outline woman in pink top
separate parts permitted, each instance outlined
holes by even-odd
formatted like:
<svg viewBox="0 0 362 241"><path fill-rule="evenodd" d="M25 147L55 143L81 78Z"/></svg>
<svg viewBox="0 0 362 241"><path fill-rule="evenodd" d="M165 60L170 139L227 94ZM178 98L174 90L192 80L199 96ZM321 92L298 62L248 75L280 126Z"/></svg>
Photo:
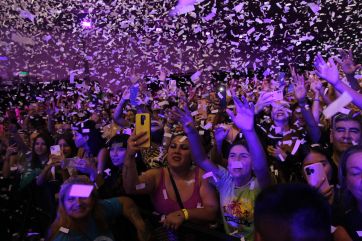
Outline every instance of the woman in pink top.
<svg viewBox="0 0 362 241"><path fill-rule="evenodd" d="M172 139L168 150L167 157L168 167L148 170L138 177L135 162L135 154L142 148L138 147L147 141L147 137L144 133L136 134L134 132L128 140L126 158L123 170L123 184L127 193L134 194L150 194L156 211L167 216L162 221L165 228L176 229L186 220L201 222L211 222L216 220L218 207L218 202L215 190L210 185L207 181L202 178L203 172L198 168L192 165L191 154L187 138L183 136L177 136ZM172 184L170 174L174 180L184 208L180 207Z"/></svg>

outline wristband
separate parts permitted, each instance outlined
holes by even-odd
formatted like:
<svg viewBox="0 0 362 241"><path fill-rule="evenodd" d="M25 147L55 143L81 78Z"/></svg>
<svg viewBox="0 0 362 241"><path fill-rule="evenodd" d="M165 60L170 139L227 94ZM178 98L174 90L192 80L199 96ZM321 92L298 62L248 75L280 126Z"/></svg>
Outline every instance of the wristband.
<svg viewBox="0 0 362 241"><path fill-rule="evenodd" d="M189 214L187 210L188 209L181 209L181 211L183 212L186 222L189 218Z"/></svg>

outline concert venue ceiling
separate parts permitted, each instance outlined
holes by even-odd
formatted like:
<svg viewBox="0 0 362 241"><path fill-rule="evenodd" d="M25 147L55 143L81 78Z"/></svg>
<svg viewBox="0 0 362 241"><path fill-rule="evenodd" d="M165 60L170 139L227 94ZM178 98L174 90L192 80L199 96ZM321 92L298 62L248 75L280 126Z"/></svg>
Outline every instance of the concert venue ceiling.
<svg viewBox="0 0 362 241"><path fill-rule="evenodd" d="M56 79L83 78L88 74L90 78L98 80L105 84L118 85L143 76L157 76L161 68L170 74L199 72L206 76L210 71L228 71L235 70L244 72L262 69L264 73L276 73L292 63L303 69L309 69L316 53L320 52L326 56L337 53L338 48L353 49L357 59L361 63L361 4L359 0L307 1L282 0L278 1L186 0L151 1L147 0L86 0L70 0L66 1L52 0L45 1L23 0L3 0L0 10L0 75L3 80L10 80L24 73L34 79L47 81Z"/></svg>

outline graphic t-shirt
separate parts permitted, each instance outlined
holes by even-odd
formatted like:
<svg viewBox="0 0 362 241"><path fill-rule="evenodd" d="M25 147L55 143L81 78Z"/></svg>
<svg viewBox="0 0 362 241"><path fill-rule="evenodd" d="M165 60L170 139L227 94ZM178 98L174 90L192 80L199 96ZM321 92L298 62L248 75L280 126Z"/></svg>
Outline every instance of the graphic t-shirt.
<svg viewBox="0 0 362 241"><path fill-rule="evenodd" d="M89 222L87 229L84 233L79 232L74 230L70 230L66 228L61 228L58 233L54 239L54 241L113 241L114 237L110 230L108 230L105 232L101 232L98 228L94 219L92 218ZM119 202L117 198L108 199L99 201L99 203L103 209L106 221L109 223L114 219L118 217L122 214L122 206Z"/></svg>
<svg viewBox="0 0 362 241"><path fill-rule="evenodd" d="M257 195L260 191L256 178L251 178L248 183L241 187L236 187L232 177L228 171L224 167L219 167L218 173L216 174L217 182L212 182L218 190L220 195L220 204L225 231L230 235L242 238L243 236L246 241L253 240L253 236L254 222L253 218L254 212L254 202Z"/></svg>

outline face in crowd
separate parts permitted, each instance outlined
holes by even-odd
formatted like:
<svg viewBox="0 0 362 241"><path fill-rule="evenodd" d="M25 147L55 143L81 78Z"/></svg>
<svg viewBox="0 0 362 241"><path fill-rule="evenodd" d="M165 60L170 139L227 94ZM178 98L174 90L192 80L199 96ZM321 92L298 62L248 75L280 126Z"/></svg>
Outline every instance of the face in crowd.
<svg viewBox="0 0 362 241"><path fill-rule="evenodd" d="M241 145L234 145L230 150L228 158L228 170L232 176L232 177L237 178L242 178L249 177L251 174L251 169L252 171L251 164L251 160L249 152L245 146Z"/></svg>
<svg viewBox="0 0 362 241"><path fill-rule="evenodd" d="M63 203L65 210L66 213L70 218L75 219L81 219L85 218L90 215L94 206L95 202L91 194L91 196L87 198L81 197L77 197L71 196L69 195L71 188L68 188L68 190L64 198Z"/></svg>
<svg viewBox="0 0 362 241"><path fill-rule="evenodd" d="M347 188L352 194L355 198L358 203L362 203L362 152L360 151L349 156L349 157L346 161L346 184Z"/></svg>
<svg viewBox="0 0 362 241"><path fill-rule="evenodd" d="M271 116L274 122L284 122L288 121L290 114L289 115L290 110L289 109L289 105L286 103L279 102L275 102L274 104L273 102Z"/></svg>
<svg viewBox="0 0 362 241"><path fill-rule="evenodd" d="M46 141L41 137L39 137L34 140L34 150L35 154L39 156L43 156L43 155L47 154L48 150L48 148L46 144Z"/></svg>
<svg viewBox="0 0 362 241"><path fill-rule="evenodd" d="M333 145L334 150L338 152L338 153L342 153L352 146L360 143L361 137L361 126L359 122L354 120L341 120L335 123L330 135L330 140Z"/></svg>
<svg viewBox="0 0 362 241"><path fill-rule="evenodd" d="M58 142L58 144L60 147L63 154L65 158L70 158L72 155L72 149L70 145L69 145L65 139L60 139Z"/></svg>
<svg viewBox="0 0 362 241"><path fill-rule="evenodd" d="M167 157L168 165L173 168L180 168L189 167L191 164L191 152L188 139L183 138L183 136L177 136L172 139L168 149Z"/></svg>
<svg viewBox="0 0 362 241"><path fill-rule="evenodd" d="M330 163L325 155L321 153L313 151L312 151L304 158L303 163L303 168L306 166L317 163L321 163L324 169L324 173L325 172L329 182L332 178L332 167Z"/></svg>
<svg viewBox="0 0 362 241"><path fill-rule="evenodd" d="M87 145L88 137L89 136L83 135L80 133L76 131L74 131L74 137L73 137L76 147L79 148L83 147Z"/></svg>
<svg viewBox="0 0 362 241"><path fill-rule="evenodd" d="M113 164L114 165L119 167L123 165L126 156L126 152L127 148L123 147L122 143L113 143L111 147L110 148L110 157Z"/></svg>

